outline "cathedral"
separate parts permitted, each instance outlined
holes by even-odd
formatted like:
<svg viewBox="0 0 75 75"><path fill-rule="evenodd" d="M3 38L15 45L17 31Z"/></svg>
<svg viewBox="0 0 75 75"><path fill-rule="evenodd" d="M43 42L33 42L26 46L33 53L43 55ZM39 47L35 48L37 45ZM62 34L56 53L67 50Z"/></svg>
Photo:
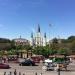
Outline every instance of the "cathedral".
<svg viewBox="0 0 75 75"><path fill-rule="evenodd" d="M36 33L31 33L31 45L34 46L46 46L47 42L47 39L46 34L45 32L43 36L42 36L40 28L40 25L38 25Z"/></svg>

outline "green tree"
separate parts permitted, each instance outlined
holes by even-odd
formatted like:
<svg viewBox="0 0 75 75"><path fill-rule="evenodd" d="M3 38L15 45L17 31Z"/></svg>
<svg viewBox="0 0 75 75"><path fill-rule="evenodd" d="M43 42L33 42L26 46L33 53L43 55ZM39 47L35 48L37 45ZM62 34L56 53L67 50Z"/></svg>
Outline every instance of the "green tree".
<svg viewBox="0 0 75 75"><path fill-rule="evenodd" d="M55 39L52 39L52 43L58 43L58 39L57 38L53 38Z"/></svg>
<svg viewBox="0 0 75 75"><path fill-rule="evenodd" d="M58 49L58 54L63 55L69 55L69 50L67 48L63 48L59 50Z"/></svg>
<svg viewBox="0 0 75 75"><path fill-rule="evenodd" d="M48 56L53 54L53 50L51 50L49 46L43 46L45 47L41 46L37 46L39 47L35 47L33 51L34 54L38 55L42 55L46 57L50 57Z"/></svg>
<svg viewBox="0 0 75 75"><path fill-rule="evenodd" d="M68 37L67 41L71 43L72 42L75 40L75 36L71 36L69 37Z"/></svg>
<svg viewBox="0 0 75 75"><path fill-rule="evenodd" d="M57 37L56 39L55 37L52 41L52 43L50 45L51 50L55 50L54 51L59 49L59 45Z"/></svg>
<svg viewBox="0 0 75 75"><path fill-rule="evenodd" d="M75 54L75 40L72 42L71 42L69 47L72 52L72 54Z"/></svg>

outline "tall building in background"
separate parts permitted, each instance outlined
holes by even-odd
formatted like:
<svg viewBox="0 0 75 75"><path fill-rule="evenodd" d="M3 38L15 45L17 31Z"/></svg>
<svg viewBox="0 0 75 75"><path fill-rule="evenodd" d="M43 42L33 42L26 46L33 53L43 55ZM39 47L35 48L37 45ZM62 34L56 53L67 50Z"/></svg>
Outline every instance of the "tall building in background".
<svg viewBox="0 0 75 75"><path fill-rule="evenodd" d="M41 33L41 31L39 23L37 29L36 33L31 33L31 45L34 46L45 46L47 43L47 39L46 34L45 32L44 37Z"/></svg>

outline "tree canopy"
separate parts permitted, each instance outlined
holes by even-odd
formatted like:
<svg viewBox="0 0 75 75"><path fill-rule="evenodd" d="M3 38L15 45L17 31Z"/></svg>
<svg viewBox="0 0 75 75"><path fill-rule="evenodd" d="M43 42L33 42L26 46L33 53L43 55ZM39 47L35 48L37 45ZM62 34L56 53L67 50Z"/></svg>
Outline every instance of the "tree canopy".
<svg viewBox="0 0 75 75"><path fill-rule="evenodd" d="M51 45L47 44L46 46L38 46L33 48L33 47L29 45L24 45L26 46L22 45L16 46L14 41L12 40L7 39L3 38L0 38L0 51L3 50L7 50L9 53L10 54L13 52L14 53L18 51L16 50L26 50L27 54L29 50L30 51L34 53L34 54L43 55L46 57L50 56L48 55L59 54L75 54L75 36L71 36L66 39L62 39L54 38L50 41L53 41L49 44ZM13 51L14 49L16 51ZM2 53L1 51L0 54Z"/></svg>

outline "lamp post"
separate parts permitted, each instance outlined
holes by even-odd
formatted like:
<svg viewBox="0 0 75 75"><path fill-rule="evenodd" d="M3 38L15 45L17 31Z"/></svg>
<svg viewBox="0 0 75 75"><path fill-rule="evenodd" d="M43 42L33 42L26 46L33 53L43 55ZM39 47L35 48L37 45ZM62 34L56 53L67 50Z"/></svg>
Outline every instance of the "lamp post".
<svg viewBox="0 0 75 75"><path fill-rule="evenodd" d="M57 64L57 69L58 75L60 75L60 64Z"/></svg>
<svg viewBox="0 0 75 75"><path fill-rule="evenodd" d="M32 45L31 50L31 57L32 55L32 50L34 47L34 43L33 32L31 34Z"/></svg>
<svg viewBox="0 0 75 75"><path fill-rule="evenodd" d="M58 70L58 75L60 75L60 67Z"/></svg>

